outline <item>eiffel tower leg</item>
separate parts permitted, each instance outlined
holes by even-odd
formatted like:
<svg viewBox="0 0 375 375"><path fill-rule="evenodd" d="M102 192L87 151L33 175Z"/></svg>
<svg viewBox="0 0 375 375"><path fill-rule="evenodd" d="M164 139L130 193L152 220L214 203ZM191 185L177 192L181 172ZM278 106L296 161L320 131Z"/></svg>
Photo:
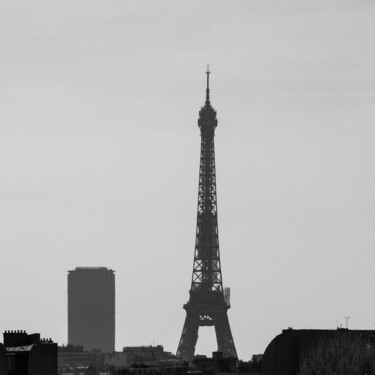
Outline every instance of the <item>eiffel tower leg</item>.
<svg viewBox="0 0 375 375"><path fill-rule="evenodd" d="M230 328L227 313L226 311L215 316L215 328L218 347L218 351L223 352L224 357L230 357L237 358L237 355L233 339Z"/></svg>
<svg viewBox="0 0 375 375"><path fill-rule="evenodd" d="M198 337L199 323L199 316L188 312L187 313L182 333L177 352L177 356L178 356L185 360L190 361L194 359L195 348L197 341Z"/></svg>

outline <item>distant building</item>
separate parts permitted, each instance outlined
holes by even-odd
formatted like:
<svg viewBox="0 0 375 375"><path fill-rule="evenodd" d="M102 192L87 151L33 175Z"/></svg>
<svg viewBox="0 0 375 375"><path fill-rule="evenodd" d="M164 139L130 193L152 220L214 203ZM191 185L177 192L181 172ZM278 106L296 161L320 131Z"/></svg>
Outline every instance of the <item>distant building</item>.
<svg viewBox="0 0 375 375"><path fill-rule="evenodd" d="M103 352L112 353L115 349L115 272L104 267L78 267L74 270L68 271L68 343L72 345L82 345L85 351L90 351L97 348Z"/></svg>
<svg viewBox="0 0 375 375"><path fill-rule="evenodd" d="M28 334L24 331L5 331L3 335L4 337L4 345L0 345L0 375L6 374L11 375L57 375L57 344L52 342L52 340L40 339L40 334ZM4 354L6 358L4 362ZM5 364L6 369L3 368Z"/></svg>
<svg viewBox="0 0 375 375"><path fill-rule="evenodd" d="M143 366L151 368L161 368L170 366L174 366L182 364L182 361L170 352L165 352L162 345L153 346L149 345L150 346L128 346L123 348L123 352L116 352L106 358L106 362L110 365L119 368L128 368L141 367Z"/></svg>
<svg viewBox="0 0 375 375"><path fill-rule="evenodd" d="M123 348L123 353L127 354L129 365L136 364L146 364L159 361L165 357L164 349L162 345L153 346L149 345L150 346L128 346ZM172 354L168 353L168 356Z"/></svg>
<svg viewBox="0 0 375 375"><path fill-rule="evenodd" d="M252 359L249 361L238 361L238 373L243 374L260 375L261 373L261 367L263 354L256 354L252 355Z"/></svg>
<svg viewBox="0 0 375 375"><path fill-rule="evenodd" d="M212 353L212 358L208 358L204 356L195 356L195 357L192 363L194 369L202 372L203 373L238 373L238 362L237 358L224 358L223 352L216 351Z"/></svg>
<svg viewBox="0 0 375 375"><path fill-rule="evenodd" d="M311 329L295 330L290 328L283 331L273 339L267 347L262 358L262 375L284 375L297 374L303 359L310 350L314 348L319 341L323 339L331 339L343 334L353 338L360 338L363 343L371 346L375 345L375 330L350 330L346 329L328 330Z"/></svg>
<svg viewBox="0 0 375 375"><path fill-rule="evenodd" d="M99 371L104 372L105 368L106 358L108 354L98 351L84 351L82 346L77 345L77 346L70 345L58 347L58 365L59 373L68 373L73 372L79 369L81 370L89 368L89 367L94 368Z"/></svg>

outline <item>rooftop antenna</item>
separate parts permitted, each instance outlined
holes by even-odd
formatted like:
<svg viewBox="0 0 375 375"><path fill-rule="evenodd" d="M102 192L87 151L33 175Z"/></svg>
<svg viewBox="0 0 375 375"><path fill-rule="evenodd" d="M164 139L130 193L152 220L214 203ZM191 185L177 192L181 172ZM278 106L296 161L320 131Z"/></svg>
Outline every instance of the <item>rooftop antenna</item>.
<svg viewBox="0 0 375 375"><path fill-rule="evenodd" d="M346 322L346 329L348 329L348 320L351 318L348 316L346 317L344 317L344 318Z"/></svg>
<svg viewBox="0 0 375 375"><path fill-rule="evenodd" d="M209 93L209 73L210 75L209 65L207 65L207 69L206 73L207 77L207 81L206 96L206 104L209 104L210 100Z"/></svg>

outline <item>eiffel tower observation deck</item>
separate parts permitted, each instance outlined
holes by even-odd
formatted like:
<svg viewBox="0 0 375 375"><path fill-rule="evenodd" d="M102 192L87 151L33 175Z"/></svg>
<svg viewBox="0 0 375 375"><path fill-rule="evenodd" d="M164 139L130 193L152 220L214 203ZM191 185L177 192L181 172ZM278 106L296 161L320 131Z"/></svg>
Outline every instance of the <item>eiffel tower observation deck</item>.
<svg viewBox="0 0 375 375"><path fill-rule="evenodd" d="M230 307L229 301L224 296L220 258L218 231L216 183L214 137L217 124L216 110L211 106L210 97L209 78L210 72L207 68L207 77L206 100L199 113L198 125L201 132L201 150L199 174L198 204L195 249L193 270L189 301L183 307L186 311L186 317L177 352L177 356L189 361L194 359L195 348L198 338L198 331L200 326L214 326L217 340L218 351L223 352L223 356L238 358L228 320L227 311Z"/></svg>

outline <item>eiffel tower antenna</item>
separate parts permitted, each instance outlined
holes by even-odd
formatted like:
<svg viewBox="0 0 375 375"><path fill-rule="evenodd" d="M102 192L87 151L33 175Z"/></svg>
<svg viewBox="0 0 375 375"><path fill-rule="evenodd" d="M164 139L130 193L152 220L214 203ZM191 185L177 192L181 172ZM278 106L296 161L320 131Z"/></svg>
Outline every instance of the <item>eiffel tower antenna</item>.
<svg viewBox="0 0 375 375"><path fill-rule="evenodd" d="M209 65L207 65L207 72L206 70L207 79L206 96L206 104L209 103L210 103L210 98L209 81L209 76L210 74Z"/></svg>
<svg viewBox="0 0 375 375"><path fill-rule="evenodd" d="M198 125L201 132L201 150L199 174L198 203L195 248L192 278L189 301L183 307L186 311L186 317L177 352L177 356L189 361L193 361L198 335L199 326L214 326L217 340L218 351L222 352L224 357L238 358L228 320L227 311L230 307L229 301L224 298L219 247L217 211L216 178L214 140L214 135L217 124L216 112L211 105L209 95L209 67L207 67L207 78L206 101L199 113Z"/></svg>

